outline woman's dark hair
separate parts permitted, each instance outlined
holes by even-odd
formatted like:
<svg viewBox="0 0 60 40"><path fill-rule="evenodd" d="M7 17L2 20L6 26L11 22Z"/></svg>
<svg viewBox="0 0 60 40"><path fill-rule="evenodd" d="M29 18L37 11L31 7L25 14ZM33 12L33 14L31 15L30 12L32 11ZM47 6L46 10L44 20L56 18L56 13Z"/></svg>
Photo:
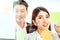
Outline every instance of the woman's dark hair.
<svg viewBox="0 0 60 40"><path fill-rule="evenodd" d="M43 7L38 7L34 9L32 13L32 20L35 20L40 11L44 11L44 12L48 13L49 17L50 15L48 11L46 11L48 10ZM37 26L35 26L33 22L31 24L27 26L27 33L32 33L32 32L37 30ZM51 30L51 27L49 25L49 30Z"/></svg>
<svg viewBox="0 0 60 40"><path fill-rule="evenodd" d="M44 11L44 12L48 13L49 17L50 15L47 9L43 7L38 7L34 9L32 13L32 20L35 20L40 11ZM37 28L32 21L32 29L33 27L36 31ZM51 30L51 27L49 25L49 30Z"/></svg>

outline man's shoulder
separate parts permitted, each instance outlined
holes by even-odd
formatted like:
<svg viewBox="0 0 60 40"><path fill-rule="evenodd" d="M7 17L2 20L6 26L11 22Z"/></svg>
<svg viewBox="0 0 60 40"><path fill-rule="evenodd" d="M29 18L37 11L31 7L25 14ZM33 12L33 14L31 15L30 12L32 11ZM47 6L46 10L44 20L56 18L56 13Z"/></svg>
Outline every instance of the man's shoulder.
<svg viewBox="0 0 60 40"><path fill-rule="evenodd" d="M30 25L30 23L26 22L27 25Z"/></svg>
<svg viewBox="0 0 60 40"><path fill-rule="evenodd" d="M29 24L28 22L26 27L27 33L31 33L35 31L34 27L33 29L30 23Z"/></svg>
<svg viewBox="0 0 60 40"><path fill-rule="evenodd" d="M59 38L57 34L57 33L52 32L52 36L53 40L59 40Z"/></svg>

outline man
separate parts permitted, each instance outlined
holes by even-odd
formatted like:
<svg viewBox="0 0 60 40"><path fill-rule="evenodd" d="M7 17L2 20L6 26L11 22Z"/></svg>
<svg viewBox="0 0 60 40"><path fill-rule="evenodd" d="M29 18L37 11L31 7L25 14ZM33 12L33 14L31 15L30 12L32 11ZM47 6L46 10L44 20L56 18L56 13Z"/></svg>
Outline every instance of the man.
<svg viewBox="0 0 60 40"><path fill-rule="evenodd" d="M16 32L24 32L22 33L27 34L27 29L26 31L27 22L26 24L25 19L28 13L28 4L23 0L19 1L15 1L13 6L14 8L14 10L16 14L16 24L17 24L16 28ZM29 23L28 22L28 24L29 24Z"/></svg>
<svg viewBox="0 0 60 40"><path fill-rule="evenodd" d="M54 25L55 30L57 33L59 37L59 40L60 40L60 23L58 23Z"/></svg>

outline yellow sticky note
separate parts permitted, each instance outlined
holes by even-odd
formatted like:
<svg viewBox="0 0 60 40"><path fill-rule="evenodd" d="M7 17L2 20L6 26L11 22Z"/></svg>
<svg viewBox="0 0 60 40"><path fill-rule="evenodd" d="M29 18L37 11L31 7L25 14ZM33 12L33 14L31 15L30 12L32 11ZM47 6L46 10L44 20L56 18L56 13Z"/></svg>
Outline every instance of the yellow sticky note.
<svg viewBox="0 0 60 40"><path fill-rule="evenodd" d="M16 40L24 40L24 33L22 32L16 32Z"/></svg>
<svg viewBox="0 0 60 40"><path fill-rule="evenodd" d="M52 40L52 32L50 31L44 30L46 31L42 31L41 36L42 36L42 40Z"/></svg>

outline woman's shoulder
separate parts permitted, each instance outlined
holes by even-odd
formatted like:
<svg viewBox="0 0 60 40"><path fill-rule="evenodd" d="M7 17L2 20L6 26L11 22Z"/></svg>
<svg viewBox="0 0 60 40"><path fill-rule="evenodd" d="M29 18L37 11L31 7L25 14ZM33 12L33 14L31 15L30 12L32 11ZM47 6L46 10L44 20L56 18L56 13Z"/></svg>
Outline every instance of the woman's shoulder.
<svg viewBox="0 0 60 40"><path fill-rule="evenodd" d="M25 39L23 40L35 40L36 36L36 31L35 31L31 33L30 33L26 35L25 34Z"/></svg>
<svg viewBox="0 0 60 40"><path fill-rule="evenodd" d="M36 36L36 31L33 32L28 34L27 34L30 38L31 36L34 37Z"/></svg>

